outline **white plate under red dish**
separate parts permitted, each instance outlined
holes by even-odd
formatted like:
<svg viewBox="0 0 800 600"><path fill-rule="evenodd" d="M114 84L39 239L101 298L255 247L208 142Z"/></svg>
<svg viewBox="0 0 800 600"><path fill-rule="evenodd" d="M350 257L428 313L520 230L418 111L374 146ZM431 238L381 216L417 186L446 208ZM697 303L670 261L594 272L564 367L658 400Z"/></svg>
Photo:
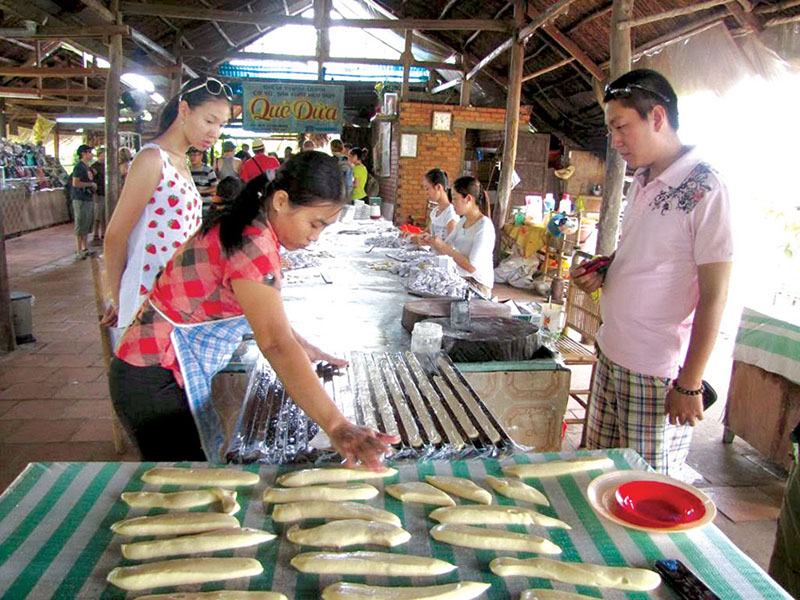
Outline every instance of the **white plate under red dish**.
<svg viewBox="0 0 800 600"><path fill-rule="evenodd" d="M650 533L666 533L687 531L701 527L713 521L716 515L716 508L712 500L699 489L664 475L657 473L633 470L621 470L604 474L592 480L587 489L587 498L593 509L602 517L625 527ZM665 483L681 488L697 498L705 510L705 514L700 518L691 522L667 526L646 526L630 522L618 516L620 513L615 491L622 485L633 481L642 482L651 481Z"/></svg>

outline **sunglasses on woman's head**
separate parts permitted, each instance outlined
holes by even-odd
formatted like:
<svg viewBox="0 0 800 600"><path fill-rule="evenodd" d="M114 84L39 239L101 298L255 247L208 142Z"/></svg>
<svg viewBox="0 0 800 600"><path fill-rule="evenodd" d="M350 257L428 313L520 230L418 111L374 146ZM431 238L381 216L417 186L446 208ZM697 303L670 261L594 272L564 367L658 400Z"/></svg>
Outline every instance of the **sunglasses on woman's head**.
<svg viewBox="0 0 800 600"><path fill-rule="evenodd" d="M182 91L179 97L179 101L183 99L185 95L204 88L210 95L217 96L224 95L227 100L233 101L233 92L231 87L227 84L222 82L217 79L209 77L203 82L195 85L188 89Z"/></svg>
<svg viewBox="0 0 800 600"><path fill-rule="evenodd" d="M661 93L642 85L634 83L631 83L621 87L611 87L611 85L607 85L604 90L604 103L619 98L627 98L631 96L634 90L637 90L645 92L654 96L665 103L669 104L672 101L668 97Z"/></svg>

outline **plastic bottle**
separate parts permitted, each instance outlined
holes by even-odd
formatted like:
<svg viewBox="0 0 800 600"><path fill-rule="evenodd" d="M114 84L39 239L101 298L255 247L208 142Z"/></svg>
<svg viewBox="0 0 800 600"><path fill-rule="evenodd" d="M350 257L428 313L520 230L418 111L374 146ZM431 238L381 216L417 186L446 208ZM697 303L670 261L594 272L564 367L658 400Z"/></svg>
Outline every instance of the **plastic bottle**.
<svg viewBox="0 0 800 600"><path fill-rule="evenodd" d="M554 197L552 193L547 193L544 200L544 210L546 215L554 211L555 207L555 201Z"/></svg>
<svg viewBox="0 0 800 600"><path fill-rule="evenodd" d="M572 203L571 198L569 194L562 194L562 197L559 203L558 210L559 212L563 212L567 214L572 214Z"/></svg>

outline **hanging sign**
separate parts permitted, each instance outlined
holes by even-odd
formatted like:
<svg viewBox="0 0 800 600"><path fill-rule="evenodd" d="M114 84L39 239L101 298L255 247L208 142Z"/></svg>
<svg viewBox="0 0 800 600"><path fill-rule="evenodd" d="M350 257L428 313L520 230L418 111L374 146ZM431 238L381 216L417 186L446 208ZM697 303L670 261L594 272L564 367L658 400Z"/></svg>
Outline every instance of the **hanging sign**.
<svg viewBox="0 0 800 600"><path fill-rule="evenodd" d="M245 129L261 131L293 133L341 133L344 102L344 86L336 85L269 83L243 83L243 125Z"/></svg>

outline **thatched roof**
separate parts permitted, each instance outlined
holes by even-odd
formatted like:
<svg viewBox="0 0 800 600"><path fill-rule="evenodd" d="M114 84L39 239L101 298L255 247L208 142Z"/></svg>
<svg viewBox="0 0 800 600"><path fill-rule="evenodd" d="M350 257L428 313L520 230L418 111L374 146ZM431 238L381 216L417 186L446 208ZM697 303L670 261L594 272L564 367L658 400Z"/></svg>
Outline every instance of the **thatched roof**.
<svg viewBox="0 0 800 600"><path fill-rule="evenodd" d="M524 74L543 73L523 83L522 102L532 106L532 125L542 130L560 132L589 149L601 151L605 146L602 110L592 86L597 86L597 68L603 69L608 60L612 1L608 0L576 0L545 29L538 29L526 42ZM175 55L181 54L188 71L204 74L216 73L226 54L239 51L269 30L258 25L159 15L143 15L124 12L134 2L123 2L124 24L133 28L134 36L124 39L123 48L128 69L145 66L174 64ZM36 40L14 38L9 29L23 27L26 18L42 26L87 26L108 24L107 3L102 0L10 0L0 0L3 16L0 37L0 67L33 64ZM640 49L715 20L721 20L731 31L745 27L757 30L773 19L800 15L800 4L785 0L736 0L700 11L637 26L632 31L633 48ZM360 0L377 16L385 15L407 19L493 19L510 23L514 2L495 0ZM267 19L299 14L314 5L310 0L148 0L146 7L157 3L201 12L210 9L247 12ZM484 31L432 30L419 32L422 37L448 51L462 56L468 69L510 37L508 31ZM508 53L503 53L475 77L480 90L473 102L504 107L508 70ZM635 0L634 19L700 4L693 0ZM351 114L368 113L375 104L370 85L350 85L346 101ZM59 46L42 61L45 66L81 65L81 58ZM69 42L100 56L107 56L107 47L101 38L81 39ZM527 22L554 4L554 0L530 0L527 4ZM50 96L52 103L41 102L24 106L34 110L64 112L57 95ZM36 86L36 79L4 77L3 86ZM440 102L457 102L458 86L431 97ZM565 39L585 55L579 61L560 39ZM88 87L100 90L104 84L103 78L88 78ZM63 79L42 81L43 88L64 87ZM435 82L414 88L417 92L430 92ZM166 93L169 80L164 76L156 81ZM49 40L41 40L41 48L57 46ZM69 104L70 111L81 112L83 107Z"/></svg>

